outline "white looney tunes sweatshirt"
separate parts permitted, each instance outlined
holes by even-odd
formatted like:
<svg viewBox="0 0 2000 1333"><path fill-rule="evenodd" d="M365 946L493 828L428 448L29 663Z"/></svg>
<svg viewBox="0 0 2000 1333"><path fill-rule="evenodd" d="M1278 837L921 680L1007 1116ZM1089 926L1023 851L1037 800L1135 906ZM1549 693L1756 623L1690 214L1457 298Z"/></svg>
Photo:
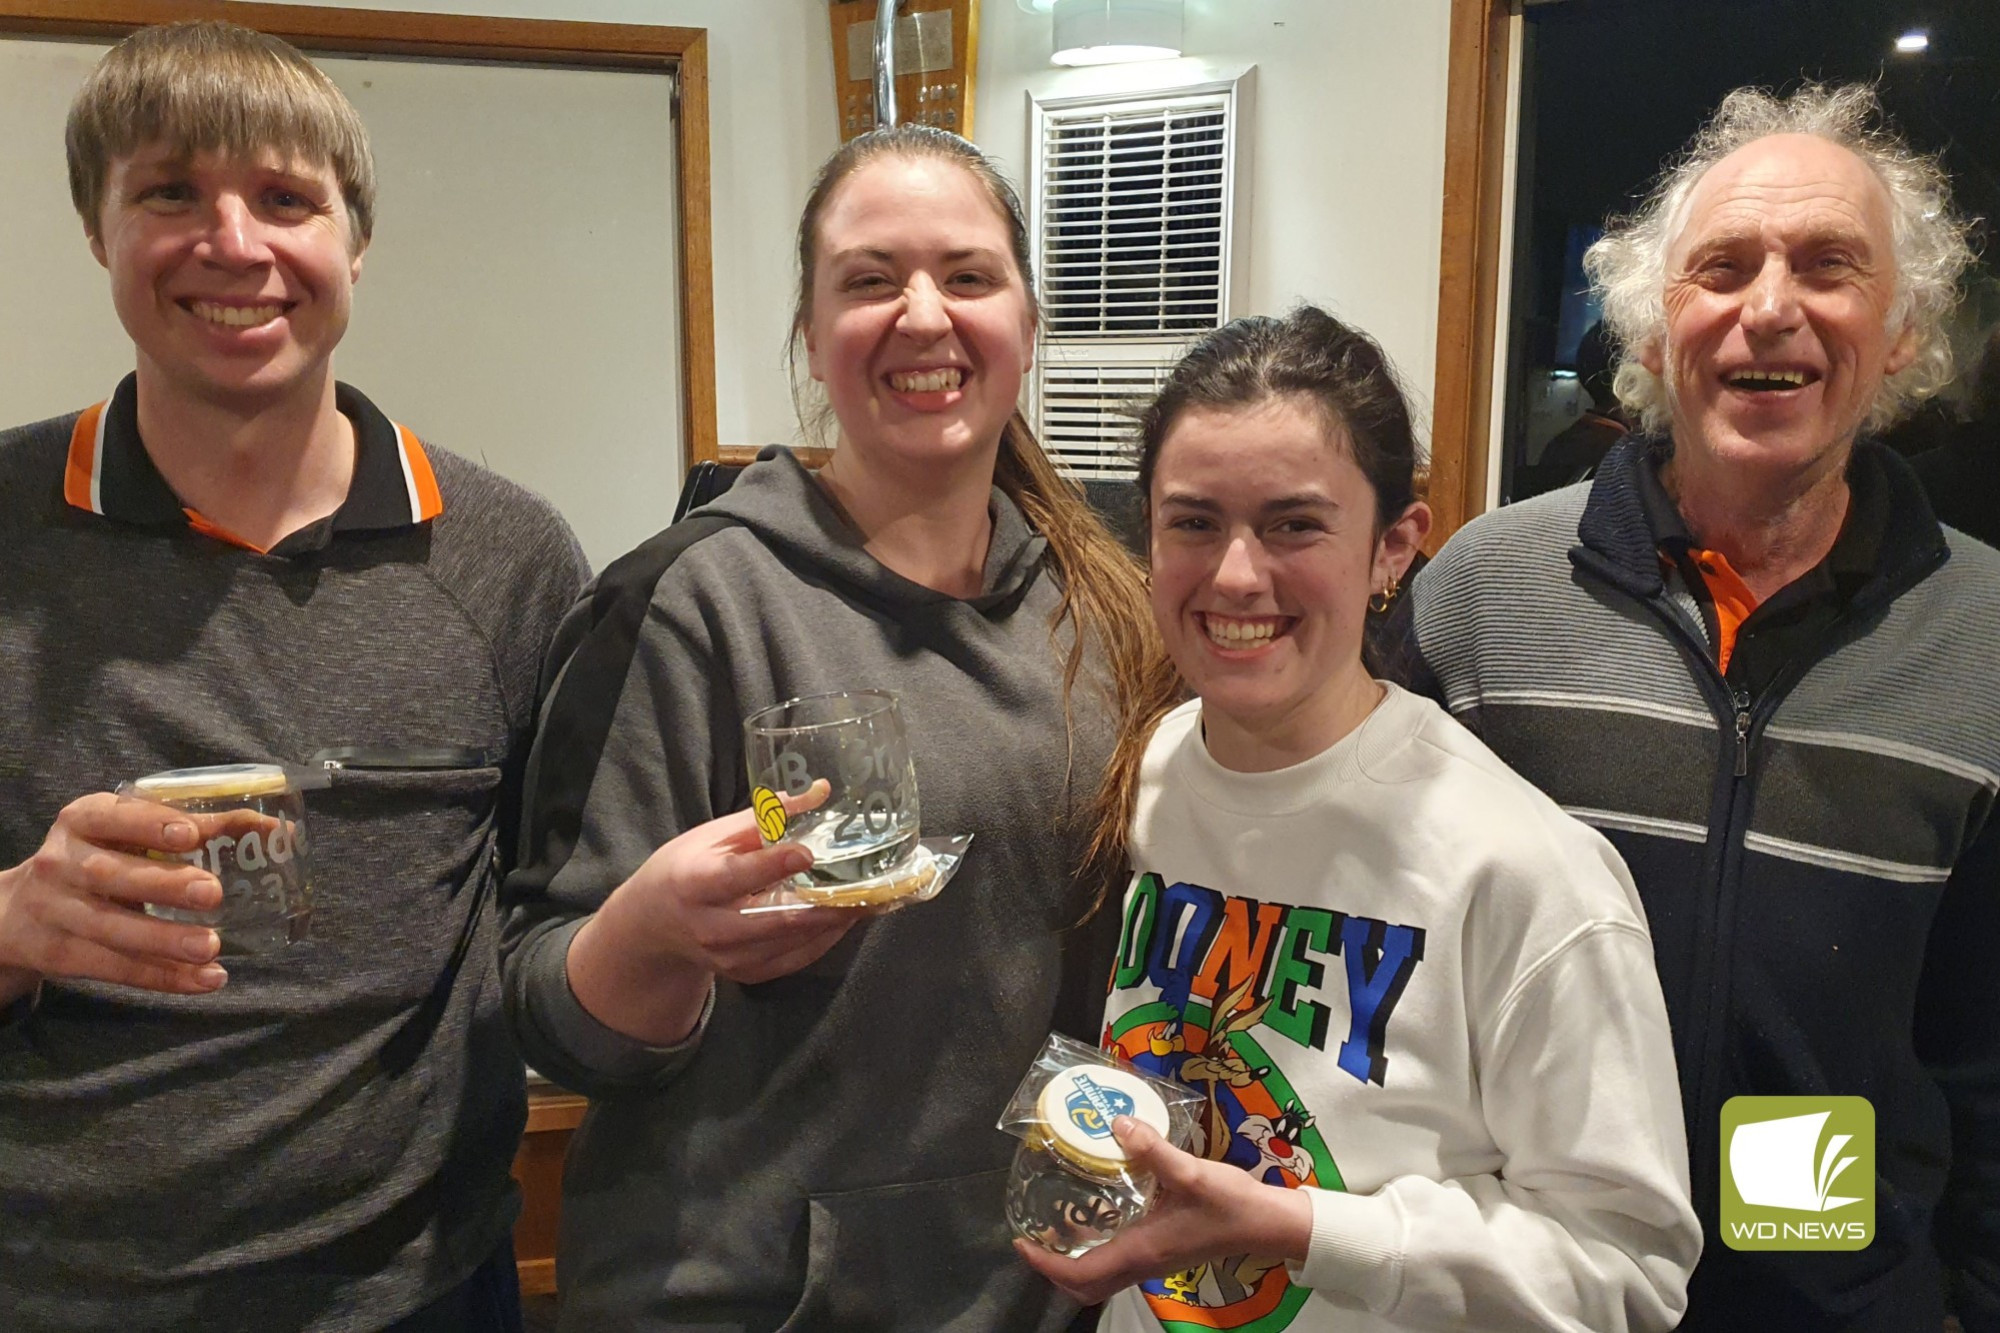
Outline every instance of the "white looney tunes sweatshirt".
<svg viewBox="0 0 2000 1333"><path fill-rule="evenodd" d="M1702 1236L1690 1206L1683 1125L1670 1037L1647 927L1625 866L1605 839L1556 807L1429 701L1394 688L1358 729L1318 756L1281 772L1225 771L1205 750L1198 700L1164 718L1145 756L1132 848L1134 867L1103 1036L1107 1047L1205 1094L1194 1151L1311 1194L1315 1230L1303 1265L1234 1254L1118 1294L1107 1307L1103 1329L1355 1330L1669 1329L1678 1321Z"/></svg>

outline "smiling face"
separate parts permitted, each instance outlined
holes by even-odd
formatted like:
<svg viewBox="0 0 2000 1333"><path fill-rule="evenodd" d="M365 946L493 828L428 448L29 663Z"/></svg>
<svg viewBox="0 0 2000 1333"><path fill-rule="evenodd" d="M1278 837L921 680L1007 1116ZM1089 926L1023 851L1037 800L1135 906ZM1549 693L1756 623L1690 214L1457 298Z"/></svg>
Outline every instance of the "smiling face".
<svg viewBox="0 0 2000 1333"><path fill-rule="evenodd" d="M1150 497L1153 610L1166 646L1184 681L1201 697L1209 750L1223 766L1245 771L1278 767L1320 753L1359 723L1378 697L1360 657L1367 600L1401 575L1428 527L1428 510L1418 503L1377 536L1376 492L1353 460L1344 429L1330 430L1323 415L1303 400L1280 397L1237 409L1188 408L1167 433L1155 462Z"/></svg>
<svg viewBox="0 0 2000 1333"><path fill-rule="evenodd" d="M112 161L92 252L110 273L114 306L138 350L140 372L158 387L210 402L258 408L294 394L322 394L330 378L332 353L347 327L362 256L354 249L347 210L330 169L288 162L272 149L250 160L201 155L191 161L156 146Z"/></svg>
<svg viewBox="0 0 2000 1333"><path fill-rule="evenodd" d="M811 377L823 384L840 429L840 444L880 462L923 465L992 457L1032 362L1035 336L1033 310L1000 208L977 178L959 166L933 159L890 156L856 168L834 191L818 224L805 342Z"/></svg>
<svg viewBox="0 0 2000 1333"><path fill-rule="evenodd" d="M1686 221L1668 253L1665 340L1640 349L1640 362L1667 382L1676 448L1697 450L1717 462L1774 475L1806 475L1840 466L1885 377L1908 365L1917 349L1913 331L1886 327L1896 291L1889 199L1880 181L1854 153L1816 136L1790 134L1759 139L1718 162L1699 182L1688 200Z"/></svg>

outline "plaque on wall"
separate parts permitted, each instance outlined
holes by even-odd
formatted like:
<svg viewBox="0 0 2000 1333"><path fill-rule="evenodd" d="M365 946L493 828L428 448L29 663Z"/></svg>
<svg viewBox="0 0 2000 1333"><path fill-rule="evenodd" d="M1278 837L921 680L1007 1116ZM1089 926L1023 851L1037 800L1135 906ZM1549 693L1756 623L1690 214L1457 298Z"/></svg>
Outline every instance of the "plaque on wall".
<svg viewBox="0 0 2000 1333"><path fill-rule="evenodd" d="M876 53L881 44L877 11L894 5L895 19L890 42L893 75L888 82L894 123L925 123L971 137L980 0L854 0L833 0L831 12L838 117L843 142L890 120L881 114Z"/></svg>

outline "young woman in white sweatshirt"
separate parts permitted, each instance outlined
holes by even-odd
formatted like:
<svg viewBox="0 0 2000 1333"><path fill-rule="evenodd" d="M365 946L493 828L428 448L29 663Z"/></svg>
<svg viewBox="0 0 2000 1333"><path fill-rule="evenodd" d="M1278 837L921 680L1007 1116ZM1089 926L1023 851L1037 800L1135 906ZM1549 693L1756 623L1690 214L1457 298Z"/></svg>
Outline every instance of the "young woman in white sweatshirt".
<svg viewBox="0 0 2000 1333"><path fill-rule="evenodd" d="M1121 1142L1162 1187L1153 1211L1105 1245L1073 1260L1021 1243L1025 1260L1081 1300L1107 1300L1103 1330L1671 1329L1702 1239L1689 1203L1684 1135L1670 1039L1646 924L1626 869L1608 843L1513 773L1432 702L1375 679L1362 658L1367 603L1393 597L1431 522L1412 492L1414 449L1407 407L1378 346L1310 306L1284 319L1243 319L1205 338L1180 365L1144 418L1140 472L1150 517L1153 610L1190 702L1152 709L1148 743L1129 746L1132 877L1104 1027L1105 1046L1204 1095L1192 1152L1177 1150L1142 1125L1120 1121Z"/></svg>

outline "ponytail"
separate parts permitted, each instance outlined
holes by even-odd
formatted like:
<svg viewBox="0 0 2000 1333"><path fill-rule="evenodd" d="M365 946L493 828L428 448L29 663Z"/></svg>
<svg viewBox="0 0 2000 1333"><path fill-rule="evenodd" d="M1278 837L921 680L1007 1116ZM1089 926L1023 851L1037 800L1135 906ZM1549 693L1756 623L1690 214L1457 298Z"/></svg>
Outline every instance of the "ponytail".
<svg viewBox="0 0 2000 1333"><path fill-rule="evenodd" d="M1127 872L1127 840L1136 796L1139 761L1153 725L1182 695L1178 677L1161 646L1148 607L1147 580L1142 565L1110 533L1085 500L1077 484L1059 473L1018 410L1004 429L995 468L995 482L1046 539L1062 590L1051 629L1071 617L1076 629L1063 668L1063 694L1066 725L1073 738L1073 691L1090 637L1098 640L1109 679L1119 733L1111 761L1086 811L1092 831L1077 877L1090 893L1090 902L1079 923L1089 920L1113 888L1121 887Z"/></svg>

